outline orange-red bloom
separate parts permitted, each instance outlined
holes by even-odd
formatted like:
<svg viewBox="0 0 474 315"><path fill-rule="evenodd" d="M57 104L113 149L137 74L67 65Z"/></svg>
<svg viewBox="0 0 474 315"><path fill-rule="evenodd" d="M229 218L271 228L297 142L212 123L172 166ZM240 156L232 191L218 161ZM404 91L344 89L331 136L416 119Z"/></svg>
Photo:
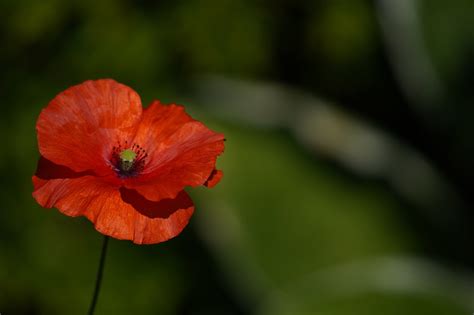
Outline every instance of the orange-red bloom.
<svg viewBox="0 0 474 315"><path fill-rule="evenodd" d="M193 119L178 105L163 105L156 101L143 111L140 97L132 89L113 80L88 81L70 88L56 96L40 114L36 126L41 157L33 179L34 189L33 196L40 205L48 208L55 207L68 216L86 216L100 233L120 239L127 239L139 244L160 243L178 235L187 224L194 210L193 202L183 189L187 186L201 186L213 187L222 178L222 172L215 169L216 158L224 151L224 135L212 131L200 122Z"/></svg>

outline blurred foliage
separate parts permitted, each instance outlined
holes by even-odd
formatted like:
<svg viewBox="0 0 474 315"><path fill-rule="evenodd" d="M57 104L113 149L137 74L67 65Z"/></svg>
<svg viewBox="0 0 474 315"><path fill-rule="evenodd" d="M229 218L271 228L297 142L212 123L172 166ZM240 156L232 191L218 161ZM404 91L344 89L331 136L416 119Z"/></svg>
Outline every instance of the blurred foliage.
<svg viewBox="0 0 474 315"><path fill-rule="evenodd" d="M474 9L471 0L445 1L420 0L401 11L416 18L427 55L446 92L435 103L421 106L406 90L407 83L397 76L400 66L380 24L397 15L382 15L381 2L402 6L403 1L261 1L239 0L141 1L108 0L102 1L0 0L0 109L0 130L3 142L0 152L0 199L0 313L5 314L85 314L90 300L99 256L101 237L87 220L66 217L54 210L42 210L31 197L31 179L37 160L35 121L41 109L61 90L88 79L110 77L133 87L147 104L153 99L186 104L192 114L227 135L226 152L218 161L226 176L214 190L196 189L191 192L198 208L189 228L173 241L153 246L138 246L115 239L111 242L97 314L259 314L264 315L349 314L464 314L474 311L472 269L474 265L472 198L474 145L471 138L474 93L472 89L474 35L471 19ZM371 126L368 130L387 152L366 153L379 165L388 166L375 175L357 171L348 160L365 155L346 155L347 136L359 130L362 122ZM445 199L433 194L421 197L436 200L422 205L407 197L425 192L410 181L400 181L396 187L385 174L403 175L402 162L420 160L440 176L427 179ZM244 81L251 85L248 104L217 86L217 103L210 107L204 101L212 96L196 92L207 73ZM314 105L301 97L301 91L329 100L324 107L338 110L351 117L345 125L329 119L319 126L305 126L314 122L296 105L304 102L309 109ZM260 94L258 82L278 82L277 86ZM310 147L312 138L332 145ZM392 148L403 147L405 161ZM437 214L443 226L431 223Z"/></svg>
<svg viewBox="0 0 474 315"><path fill-rule="evenodd" d="M466 59L471 57L472 53L474 37L474 28L470 22L474 8L472 1L464 0L457 1L456 5L448 6L444 6L442 1L436 0L434 1L423 1L420 5L420 11L427 43L438 68L443 74L447 82L455 82L461 78L459 75L460 69L466 64Z"/></svg>

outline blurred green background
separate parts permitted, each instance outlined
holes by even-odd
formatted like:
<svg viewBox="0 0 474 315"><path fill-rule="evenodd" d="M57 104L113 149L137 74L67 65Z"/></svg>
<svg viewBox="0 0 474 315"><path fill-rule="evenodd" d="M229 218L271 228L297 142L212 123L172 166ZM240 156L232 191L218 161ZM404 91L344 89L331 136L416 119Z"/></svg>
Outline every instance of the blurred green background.
<svg viewBox="0 0 474 315"><path fill-rule="evenodd" d="M96 314L247 314L264 315L431 314L471 314L474 310L474 216L472 211L474 164L474 88L474 1L468 0L443 1L439 0L310 0L252 0L122 1L0 0L0 130L2 142L0 152L0 314L85 314L92 295L102 238L85 218L73 219L38 206L31 197L31 179L38 156L34 123L40 111L59 91L88 79L111 77L137 90L146 105L152 100L185 104L191 114L227 136L226 151L217 164L226 174L217 188L191 190L197 211L188 228L177 238L159 245L141 246L113 239L110 243L104 280Z"/></svg>

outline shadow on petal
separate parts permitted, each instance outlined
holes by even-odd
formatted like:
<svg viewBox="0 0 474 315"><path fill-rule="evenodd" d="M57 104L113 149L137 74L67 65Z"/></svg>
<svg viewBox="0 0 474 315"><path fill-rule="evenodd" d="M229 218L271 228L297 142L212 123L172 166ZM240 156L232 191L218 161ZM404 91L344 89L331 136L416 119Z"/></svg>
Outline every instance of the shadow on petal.
<svg viewBox="0 0 474 315"><path fill-rule="evenodd" d="M38 162L37 167L35 174L37 177L44 180L55 179L76 178L89 175L93 175L95 174L91 171L75 172L75 171L65 166L56 164L49 160L41 156Z"/></svg>
<svg viewBox="0 0 474 315"><path fill-rule="evenodd" d="M184 190L179 193L174 199L169 198L158 201L157 202L148 200L137 192L136 190L128 189L123 187L119 189L123 201L133 206L137 211L146 216L150 218L167 218L175 212L181 209L186 209L193 207L193 203L191 199L188 195Z"/></svg>

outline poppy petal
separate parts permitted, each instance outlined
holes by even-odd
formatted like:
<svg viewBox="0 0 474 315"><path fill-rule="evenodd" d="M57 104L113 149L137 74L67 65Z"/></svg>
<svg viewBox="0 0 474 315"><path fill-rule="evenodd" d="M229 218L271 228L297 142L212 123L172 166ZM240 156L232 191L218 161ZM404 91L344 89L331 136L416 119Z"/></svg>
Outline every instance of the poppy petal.
<svg viewBox="0 0 474 315"><path fill-rule="evenodd" d="M223 171L219 170L214 170L211 174L207 180L204 184L206 187L211 188L218 184L222 178L223 176Z"/></svg>
<svg viewBox="0 0 474 315"><path fill-rule="evenodd" d="M34 176L33 181L35 189L33 196L41 206L48 208L55 207L61 212L70 216L86 216L95 226L96 230L106 235L119 239L130 240L138 244L152 244L165 241L178 235L184 229L193 213L194 209L192 201L184 191L180 192L174 199L168 199L158 202L154 202L147 200L135 191L125 189L121 189L100 181L96 176L85 176L76 178L54 179L47 180Z"/></svg>
<svg viewBox="0 0 474 315"><path fill-rule="evenodd" d="M37 169L35 173L36 176L42 179L48 179L69 178L73 178L80 177L88 175L94 175L93 172L89 171L80 172L76 172L69 168L65 166L56 164L49 160L41 156L39 160L37 165Z"/></svg>
<svg viewBox="0 0 474 315"><path fill-rule="evenodd" d="M128 87L110 79L104 79L95 81L88 81L70 88L57 95L40 114L36 125L39 149L42 156L55 163L66 166L73 170L79 172L93 169L97 174L103 174L111 171L107 164L112 147L119 141L132 140L135 128L140 120L142 112L141 100L137 93Z"/></svg>
<svg viewBox="0 0 474 315"><path fill-rule="evenodd" d="M203 124L190 118L185 112L183 107L175 105L163 106L159 102L155 102L143 112L143 119L138 129L134 142L138 143L147 150L148 158L143 171L139 177L128 179L125 183L126 187L136 190L149 200L157 201L166 198L173 198L186 186L198 186L204 184L214 169L217 157L224 151L224 135L210 130Z"/></svg>

